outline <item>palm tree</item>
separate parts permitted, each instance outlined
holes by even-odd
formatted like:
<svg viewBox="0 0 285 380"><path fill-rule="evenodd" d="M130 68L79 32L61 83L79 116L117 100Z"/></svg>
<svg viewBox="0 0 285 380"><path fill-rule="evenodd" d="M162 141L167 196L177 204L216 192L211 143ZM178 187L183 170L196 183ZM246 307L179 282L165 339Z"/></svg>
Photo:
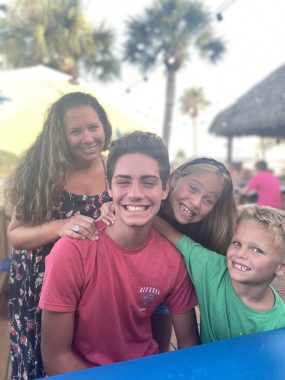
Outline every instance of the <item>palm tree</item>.
<svg viewBox="0 0 285 380"><path fill-rule="evenodd" d="M201 2L190 0L155 0L153 4L145 9L144 13L140 16L130 18L127 22L126 27L126 40L124 46L125 59L131 63L137 65L143 73L154 68L157 64L162 63L165 69L167 78L165 104L163 131L163 139L168 146L169 144L175 95L175 85L176 75L181 68L186 65L187 61L196 48L202 57L214 63L221 57L225 50L225 46L221 39L215 37L212 31L212 20Z"/></svg>
<svg viewBox="0 0 285 380"><path fill-rule="evenodd" d="M41 63L69 74L76 80L79 74L79 69L89 72L103 80L110 79L119 74L119 64L113 53L114 37L112 30L108 29L102 24L97 28L92 28L86 19L81 8L81 0L17 0L7 6L6 17L0 19L0 50L5 56L9 67L17 67L30 66Z"/></svg>
<svg viewBox="0 0 285 380"><path fill-rule="evenodd" d="M193 135L193 157L197 156L197 119L201 111L210 105L209 101L205 98L203 90L200 86L199 88L192 88L186 89L180 99L181 112L185 115L188 115L192 119Z"/></svg>

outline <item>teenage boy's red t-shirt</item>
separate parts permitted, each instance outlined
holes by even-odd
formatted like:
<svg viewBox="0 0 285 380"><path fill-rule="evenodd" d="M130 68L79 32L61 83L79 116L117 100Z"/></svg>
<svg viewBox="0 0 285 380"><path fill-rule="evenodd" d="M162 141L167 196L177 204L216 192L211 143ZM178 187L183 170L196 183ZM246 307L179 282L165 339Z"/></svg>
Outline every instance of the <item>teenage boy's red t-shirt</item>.
<svg viewBox="0 0 285 380"><path fill-rule="evenodd" d="M90 367L142 357L154 354L158 352L157 344L152 337L150 318L153 312L162 301L166 303L172 314L184 313L194 308L197 304L196 294L188 275L182 257L174 247L161 235L153 229L146 244L138 250L128 250L119 246L101 230L99 241L79 240L64 237L57 242L46 260L46 269L40 302L40 307L45 310L60 312L75 312L75 327L73 343L73 349Z"/></svg>

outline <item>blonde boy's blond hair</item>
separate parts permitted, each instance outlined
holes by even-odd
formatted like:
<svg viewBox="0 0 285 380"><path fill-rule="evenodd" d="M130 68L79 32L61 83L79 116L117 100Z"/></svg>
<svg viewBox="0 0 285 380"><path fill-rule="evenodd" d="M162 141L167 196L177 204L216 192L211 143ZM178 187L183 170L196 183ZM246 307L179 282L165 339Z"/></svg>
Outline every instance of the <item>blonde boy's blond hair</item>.
<svg viewBox="0 0 285 380"><path fill-rule="evenodd" d="M261 225L266 229L275 231L276 235L276 243L280 250L281 255L281 259L285 259L285 211L268 206L249 205L243 207L238 217L237 221L237 225L242 221L252 221L257 223Z"/></svg>

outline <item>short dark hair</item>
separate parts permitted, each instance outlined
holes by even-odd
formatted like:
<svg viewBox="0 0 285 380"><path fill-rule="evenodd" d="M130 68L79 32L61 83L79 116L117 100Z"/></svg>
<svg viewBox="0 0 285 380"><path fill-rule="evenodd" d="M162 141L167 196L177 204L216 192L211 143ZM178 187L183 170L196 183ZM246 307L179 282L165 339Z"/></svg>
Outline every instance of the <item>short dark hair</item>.
<svg viewBox="0 0 285 380"><path fill-rule="evenodd" d="M121 138L112 142L107 162L107 177L110 187L116 164L119 158L124 155L128 154L137 153L141 153L151 157L156 160L159 166L160 176L164 190L170 175L170 167L169 160L168 151L161 138L156 135L155 133L136 131L131 133L127 134Z"/></svg>
<svg viewBox="0 0 285 380"><path fill-rule="evenodd" d="M255 166L258 170L265 171L268 169L267 166L267 162L263 160L259 160L261 161L257 161L255 165Z"/></svg>

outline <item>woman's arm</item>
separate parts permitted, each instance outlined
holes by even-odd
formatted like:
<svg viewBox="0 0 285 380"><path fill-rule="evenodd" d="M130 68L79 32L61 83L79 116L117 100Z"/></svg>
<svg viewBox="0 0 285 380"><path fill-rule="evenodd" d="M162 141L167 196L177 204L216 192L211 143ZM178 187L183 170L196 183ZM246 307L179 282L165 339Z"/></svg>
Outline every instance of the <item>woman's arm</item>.
<svg viewBox="0 0 285 380"><path fill-rule="evenodd" d="M169 223L165 221L160 217L156 216L154 219L153 223L153 227L163 235L164 235L175 247L177 243L182 236L182 234L173 228Z"/></svg>
<svg viewBox="0 0 285 380"><path fill-rule="evenodd" d="M15 215L12 216L12 219L8 227L7 234L11 245L17 249L34 249L50 243L54 242L63 236L68 236L74 238L96 240L97 238L97 233L95 225L95 221L93 218L79 214L78 214L66 219L49 221L36 226L32 226L26 222L16 219ZM79 226L80 228L78 232L73 231L74 226Z"/></svg>

